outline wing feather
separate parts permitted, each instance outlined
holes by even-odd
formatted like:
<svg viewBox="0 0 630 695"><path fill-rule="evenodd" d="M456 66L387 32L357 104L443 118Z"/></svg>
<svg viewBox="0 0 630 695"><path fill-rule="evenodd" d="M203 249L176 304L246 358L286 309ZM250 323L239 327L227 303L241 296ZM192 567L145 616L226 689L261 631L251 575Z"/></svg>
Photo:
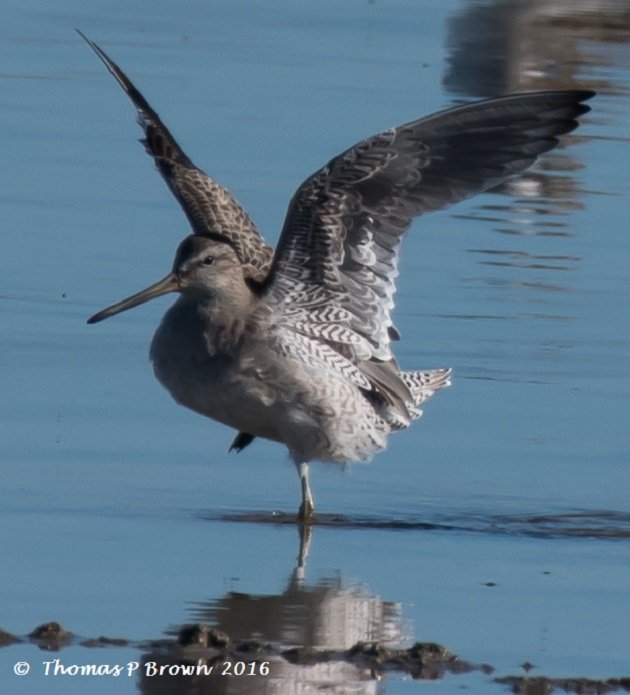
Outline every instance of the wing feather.
<svg viewBox="0 0 630 695"><path fill-rule="evenodd" d="M315 324L320 320L316 311L324 303L337 313L335 320L364 339L361 345L370 345L371 359L391 361L390 341L396 334L391 321L401 239L414 217L442 208L494 186L529 167L539 155L558 145L558 137L575 129L578 117L590 109L582 103L593 95L586 91L554 91L512 95L456 107L375 135L338 156L304 182L291 200L266 287L267 299L298 325ZM354 358L365 359L365 349ZM348 336L348 346L358 342Z"/></svg>
<svg viewBox="0 0 630 695"><path fill-rule="evenodd" d="M236 250L242 263L244 276L257 282L262 282L268 274L272 259L273 251L266 243L251 219L229 191L195 165L181 148L157 114L123 71L105 52L102 48L77 30L79 34L94 51L117 81L135 106L138 114L138 121L144 132L143 143L148 154L152 156L157 168L186 215L195 234L226 237Z"/></svg>

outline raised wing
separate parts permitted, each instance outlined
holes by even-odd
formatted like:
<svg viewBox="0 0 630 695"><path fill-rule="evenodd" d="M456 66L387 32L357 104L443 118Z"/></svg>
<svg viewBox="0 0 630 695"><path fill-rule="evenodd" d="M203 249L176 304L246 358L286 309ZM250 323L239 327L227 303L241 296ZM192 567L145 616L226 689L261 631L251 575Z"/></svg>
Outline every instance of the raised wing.
<svg viewBox="0 0 630 695"><path fill-rule="evenodd" d="M245 277L261 283L267 275L271 264L273 251L265 242L253 222L227 189L222 186L195 165L183 151L156 113L118 65L95 43L77 30L79 34L95 52L129 97L137 109L139 123L144 131L145 137L142 141L148 154L152 156L160 173L185 212L195 234L202 235L207 234L220 235L228 239L236 249L242 262Z"/></svg>
<svg viewBox="0 0 630 695"><path fill-rule="evenodd" d="M400 241L414 216L437 210L492 187L529 167L539 155L557 146L558 136L570 132L577 126L576 118L590 109L582 103L594 94L587 91L551 91L507 96L456 107L375 135L334 158L301 185L291 201L266 287L267 301L277 306L295 331L323 340L354 360L391 361L392 318ZM374 369L373 362L363 368Z"/></svg>

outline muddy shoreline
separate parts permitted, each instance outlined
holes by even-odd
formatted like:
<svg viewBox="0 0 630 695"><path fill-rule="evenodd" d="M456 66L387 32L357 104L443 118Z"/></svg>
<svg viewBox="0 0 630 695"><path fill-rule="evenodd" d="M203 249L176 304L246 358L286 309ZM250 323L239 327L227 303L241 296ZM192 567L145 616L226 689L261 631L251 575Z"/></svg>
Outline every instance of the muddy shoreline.
<svg viewBox="0 0 630 695"><path fill-rule="evenodd" d="M405 649L391 648L379 642L358 642L347 650L319 649L303 646L280 646L255 640L233 640L224 632L202 623L182 625L175 637L137 641L102 636L89 638L77 636L56 621L39 624L29 635L18 636L0 628L0 647L6 648L22 644L33 644L48 652L58 652L69 646L79 646L89 649L128 647L136 649L143 653L143 663L194 664L204 663L208 665L239 662L270 664L284 663L293 667L306 668L321 664L345 663L352 666L366 678L381 679L388 674L405 675L417 680L438 680L447 675L465 674L475 671L491 676L496 669L491 665L472 663L456 655L444 646L430 642L418 642ZM492 682L520 695L544 695L556 691L560 692L598 695L615 692L630 692L630 676L617 676L601 679L582 677L559 677L527 674L534 666L524 660L522 667L526 674L492 677ZM166 676L174 677L173 673L164 672ZM188 677L178 672L178 677Z"/></svg>

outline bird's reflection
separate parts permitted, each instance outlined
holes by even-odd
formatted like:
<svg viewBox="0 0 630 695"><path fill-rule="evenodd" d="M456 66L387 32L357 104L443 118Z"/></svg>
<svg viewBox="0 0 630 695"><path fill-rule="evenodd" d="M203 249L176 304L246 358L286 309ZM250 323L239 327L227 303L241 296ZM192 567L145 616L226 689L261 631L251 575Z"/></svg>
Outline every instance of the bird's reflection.
<svg viewBox="0 0 630 695"><path fill-rule="evenodd" d="M417 679L441 679L444 675L477 671L490 675L493 666L469 663L439 644L414 641L414 626L404 617L402 603L376 595L363 585L334 574L309 579L307 557L319 525L361 529L396 529L400 532L482 533L547 538L594 538L621 539L630 537L630 513L604 511L557 514L519 515L463 515L446 519L383 519L319 515L312 526L297 525L294 517L283 517L223 514L224 523L295 524L298 532L297 559L288 570L283 590L277 594L228 591L225 595L194 603L187 616L190 623L166 629L167 639L141 644L140 692L151 695L193 695L265 693L272 694L329 692L358 695L381 692L378 682L389 674Z"/></svg>
<svg viewBox="0 0 630 695"><path fill-rule="evenodd" d="M257 595L231 592L220 599L199 605L193 610L192 617L197 621L211 624L238 640L256 639L286 646L298 646L307 648L345 650L359 642L378 642L388 646L399 645L404 639L400 604L385 600L356 585L346 586L339 576L323 577L310 584L305 577L305 559L300 552L296 569L292 572L283 592L277 595ZM313 532L311 527L302 527L300 543L304 547L305 535L310 541Z"/></svg>
<svg viewBox="0 0 630 695"><path fill-rule="evenodd" d="M253 594L231 591L219 598L198 603L191 611L192 624L167 630L174 638L145 645L140 672L140 691L152 695L206 695L218 693L315 693L323 690L338 694L369 695L377 692L380 677L388 671L401 671L415 678L433 679L442 677L445 672L461 672L473 668L439 645L417 643L411 647L411 627L403 618L400 603L382 598L360 585L345 582L338 576L325 576L310 582L306 576L306 559L314 528L301 526L297 564L289 574L284 590L278 594Z"/></svg>

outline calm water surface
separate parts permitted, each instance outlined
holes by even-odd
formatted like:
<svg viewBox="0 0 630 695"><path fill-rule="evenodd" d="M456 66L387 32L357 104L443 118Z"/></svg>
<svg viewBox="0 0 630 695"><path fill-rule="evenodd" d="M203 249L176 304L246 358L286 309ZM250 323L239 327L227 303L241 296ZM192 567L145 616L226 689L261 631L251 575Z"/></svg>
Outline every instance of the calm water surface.
<svg viewBox="0 0 630 695"><path fill-rule="evenodd" d="M2 352L0 539L3 559L0 627L22 638L43 621L57 620L74 635L56 652L26 641L0 650L2 692L310 693L325 685L334 693L507 692L494 678L524 675L528 663L531 676L602 678L628 676L630 593L630 427L630 300L628 228L630 72L630 8L627 2L412 1L288 2L102 2L11 0L3 5L0 119L3 155L1 276ZM296 578L297 528L271 512L294 513L299 498L298 481L282 447L260 441L238 456L226 453L233 433L175 406L154 379L146 356L151 335L169 300L158 301L99 326L85 326L88 315L164 276L187 223L137 142L134 114L119 88L74 32L75 26L100 43L133 78L192 158L232 190L272 242L276 240L288 199L300 181L338 152L365 136L472 97L539 88L587 87L599 92L581 128L526 176L494 192L416 222L404 246L396 320L403 335L398 354L404 367L454 367L454 386L429 403L422 421L396 437L371 466L312 467L316 499L326 524L315 528L302 580ZM438 673L422 685L396 670L378 682L364 669L342 662L299 667L277 658L268 677L176 681L133 677L45 677L42 662L59 658L65 664L120 664L143 659L177 663L167 647L147 641L171 638L184 623L212 624L239 640L254 638L279 645L344 650L361 640L407 646L417 641L441 643L472 666L467 673ZM125 638L128 644L90 650L83 641L101 636ZM20 678L12 672L16 661L30 661L32 673Z"/></svg>

